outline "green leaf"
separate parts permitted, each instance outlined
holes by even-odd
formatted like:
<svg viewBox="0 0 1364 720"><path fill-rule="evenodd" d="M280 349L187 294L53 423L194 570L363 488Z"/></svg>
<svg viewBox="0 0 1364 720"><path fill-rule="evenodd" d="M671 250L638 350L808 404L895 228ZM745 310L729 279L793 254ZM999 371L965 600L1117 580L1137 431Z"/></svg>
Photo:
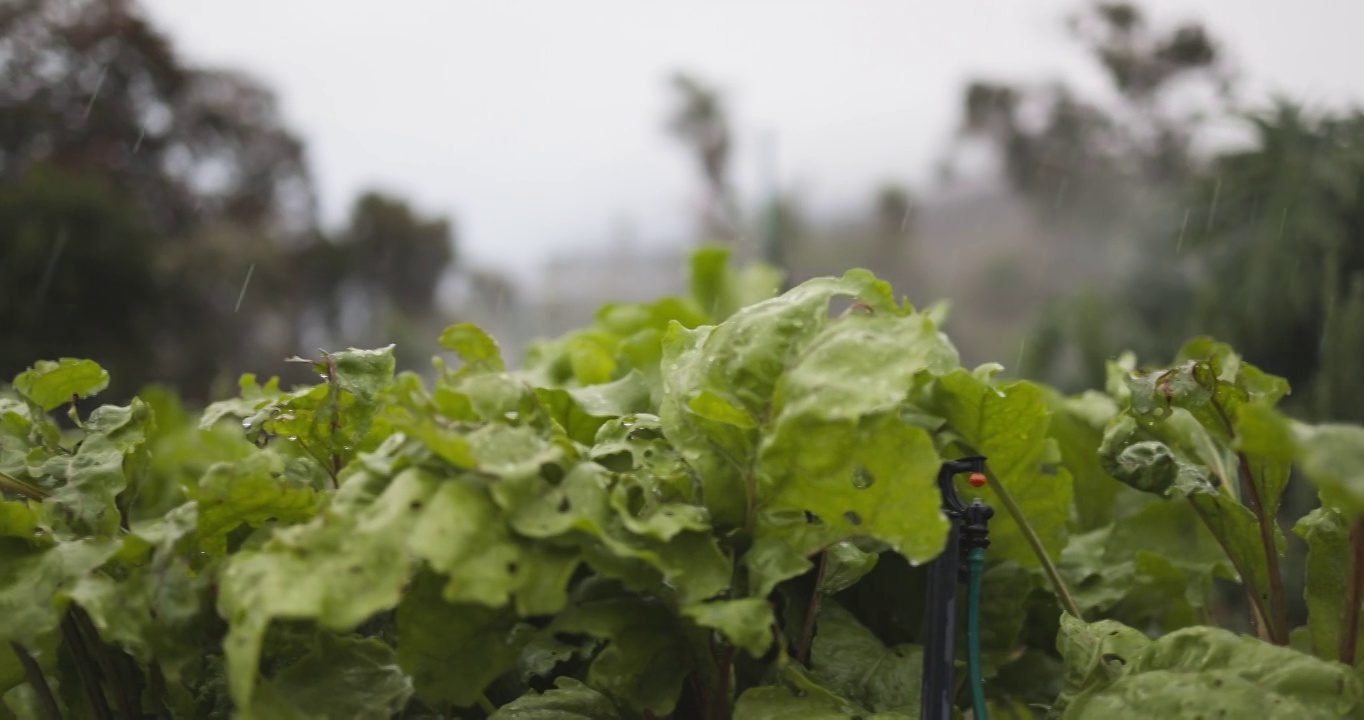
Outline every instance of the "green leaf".
<svg viewBox="0 0 1364 720"><path fill-rule="evenodd" d="M543 693L532 692L500 708L490 716L488 720L619 720L621 716L609 698L570 677L561 677L556 680L556 687Z"/></svg>
<svg viewBox="0 0 1364 720"><path fill-rule="evenodd" d="M728 406L761 424L767 420L779 377L807 342L829 322L829 302L837 296L852 296L879 313L905 314L894 302L889 286L864 271L851 271L841 279L823 278L813 279L778 297L746 307L719 325L689 331L679 324L671 326L663 342L663 397L659 411L665 434L702 480L705 502L717 525L744 526L749 518L749 496L756 481L752 473L757 446L756 431L698 414L690 404L703 393L710 393L700 406L704 410ZM743 417L735 412L720 411L721 417Z"/></svg>
<svg viewBox="0 0 1364 720"><path fill-rule="evenodd" d="M1112 522L1118 509L1130 503L1129 494L1121 483L1104 469L1099 453L1105 427L1117 412L1117 407L1109 397L1096 392L1089 392L1076 397L1064 398L1054 393L1047 393L1051 413L1049 434L1056 442L1061 454L1063 463L1072 476L1074 484L1074 500L1077 517L1076 531L1084 532L1100 528ZM1124 504L1116 502L1120 494L1124 495Z"/></svg>
<svg viewBox="0 0 1364 720"><path fill-rule="evenodd" d="M813 567L811 561L794 547L815 543L793 542L786 535L773 533L758 538L742 559L749 576L749 594L756 597L766 597L774 590L779 582L802 575Z"/></svg>
<svg viewBox="0 0 1364 720"><path fill-rule="evenodd" d="M921 315L853 315L837 320L815 337L778 383L773 402L775 422L761 444L759 494L765 511L803 510L819 517L834 538L859 535L883 541L912 561L926 561L940 553L948 527L939 510L940 498L935 479L941 461L926 431L903 424L898 413L919 372L942 373L956 365L956 351L942 339L935 326Z"/></svg>
<svg viewBox="0 0 1364 720"><path fill-rule="evenodd" d="M588 445L592 444L599 430L608 420L630 414L646 412L651 407L649 387L643 375L636 371L632 371L624 377L612 382L580 388L564 389L537 388L535 391L551 416L573 440Z"/></svg>
<svg viewBox="0 0 1364 720"><path fill-rule="evenodd" d="M201 661L206 647L216 646L221 636L221 624L213 609L210 593L213 574L195 571L191 566L197 510L194 504L183 504L161 519L140 524L123 537L122 547L114 559L121 566L116 574L94 573L81 578L68 595L87 612L103 640L120 646L143 663L157 662L166 678L172 682L181 678L184 669Z"/></svg>
<svg viewBox="0 0 1364 720"><path fill-rule="evenodd" d="M478 461L474 455L466 436L459 431L451 429L429 416L417 416L407 412L395 410L389 419L394 429L407 435L427 446L438 457L453 466L459 468L471 468L478 466Z"/></svg>
<svg viewBox="0 0 1364 720"><path fill-rule="evenodd" d="M249 707L253 697L263 635L274 619L314 620L324 627L347 632L377 612L397 606L408 577L410 564L405 533L412 503L424 500L430 486L414 479L381 496L387 501L360 513L358 519L324 512L308 524L279 529L258 551L241 551L230 558L219 579L218 611L230 624L224 647L232 699L240 707Z"/></svg>
<svg viewBox="0 0 1364 720"><path fill-rule="evenodd" d="M1271 408L1258 404L1247 404L1238 410L1233 422L1236 436L1232 446L1248 463L1250 477L1255 486L1259 505L1268 517L1277 517L1283 495L1297 457L1296 440L1287 419Z"/></svg>
<svg viewBox="0 0 1364 720"><path fill-rule="evenodd" d="M188 489L188 495L198 506L198 540L200 549L214 558L226 554L228 534L244 523L257 528L270 521L288 525L306 521L314 515L320 502L317 493L311 488L284 477L285 458L273 453L258 453L236 463L218 463L209 468L197 486Z"/></svg>
<svg viewBox="0 0 1364 720"><path fill-rule="evenodd" d="M1299 426L1297 432L1300 449L1300 467L1305 477L1319 488L1324 503L1356 517L1364 515L1364 428L1354 426L1327 424L1313 427Z"/></svg>
<svg viewBox="0 0 1364 720"><path fill-rule="evenodd" d="M736 646L745 650L755 658L761 658L773 644L772 627L776 620L766 598L744 598L735 600L719 600L683 608L682 614L701 626L718 630Z"/></svg>
<svg viewBox="0 0 1364 720"><path fill-rule="evenodd" d="M1059 697L1054 712L1067 706L1075 694L1122 677L1129 667L1151 642L1145 635L1116 621L1109 620L1087 623L1063 613L1057 638L1057 648L1065 663L1065 692Z"/></svg>
<svg viewBox="0 0 1364 720"><path fill-rule="evenodd" d="M570 338L567 347L569 360L576 380L583 385L592 385L610 382L615 375L618 366L616 358L609 343L603 342L589 333Z"/></svg>
<svg viewBox="0 0 1364 720"><path fill-rule="evenodd" d="M46 502L52 509L51 514L77 535L113 536L121 523L121 514L116 502L116 497L128 487L129 479L125 472L125 461L145 440L147 427L151 421L150 411L144 403L135 399L128 408L101 407L91 418L91 429L74 455L57 455L47 460L41 467L42 473L60 484L52 490Z"/></svg>
<svg viewBox="0 0 1364 720"><path fill-rule="evenodd" d="M92 360L63 358L57 361L40 361L13 380L14 389L46 411L50 411L72 401L73 396L87 398L105 389L109 383L109 373Z"/></svg>
<svg viewBox="0 0 1364 720"><path fill-rule="evenodd" d="M667 503L683 502L693 504L698 502L699 483L692 470L663 435L658 416L640 413L622 416L603 425L589 454L597 463L620 474L627 483L638 488L645 497L645 506L652 509ZM704 512L704 508L695 505L695 510Z"/></svg>
<svg viewBox="0 0 1364 720"><path fill-rule="evenodd" d="M769 522L770 513L796 510L812 512L822 523L820 545L841 537L864 536L881 540L911 560L923 562L940 553L948 526L940 511L934 477L940 462L930 437L923 430L904 425L893 415L878 416L850 425L814 424L828 434L814 435L797 432L795 422L787 426L789 440L783 443L774 442L764 447L762 467L775 486L765 506L759 535L784 534L784 529ZM845 456L826 454L834 443L844 448ZM815 548L797 546L797 550L805 553ZM803 445L796 440L802 436L808 440Z"/></svg>
<svg viewBox="0 0 1364 720"><path fill-rule="evenodd" d="M250 709L241 717L268 719L291 717L322 719L344 717L359 720L387 720L403 709L413 692L412 681L398 668L393 649L378 640L352 637L340 637L321 631L307 654L261 685Z"/></svg>
<svg viewBox="0 0 1364 720"><path fill-rule="evenodd" d="M1349 537L1351 528L1351 518L1337 509L1330 508L1318 508L1299 520L1293 531L1306 542L1308 547L1304 593L1308 612L1308 627L1313 655L1326 660L1340 660L1342 624L1344 617L1351 562ZM1360 637L1357 644L1356 658L1364 658L1364 637Z"/></svg>
<svg viewBox="0 0 1364 720"><path fill-rule="evenodd" d="M683 680L692 668L692 653L676 617L665 605L645 597L622 593L609 582L588 582L578 589L570 606L555 619L551 632L586 633L608 642L593 660L586 679L589 686L609 696L623 707L662 715L671 712L681 691Z"/></svg>
<svg viewBox="0 0 1364 720"><path fill-rule="evenodd" d="M82 579L102 565L119 549L119 543L107 540L86 539L61 543L44 550L34 550L16 542L0 539L0 643L17 642L27 645L39 637L57 628L68 601L68 594Z"/></svg>
<svg viewBox="0 0 1364 720"><path fill-rule="evenodd" d="M985 456L996 480L1005 486L1038 536L1050 556L1058 557L1066 542L1073 491L1070 473L1048 461L1054 450L1048 437L1049 419L1043 393L1033 384L1020 381L993 386L963 369L939 378L933 398L936 411L946 419L950 428L975 452ZM1026 568L1040 565L1019 527L1010 516L997 510L991 525L991 558L1013 560ZM996 509L1004 507L988 484L976 492L960 487L961 494L968 501L977 494Z"/></svg>
<svg viewBox="0 0 1364 720"><path fill-rule="evenodd" d="M917 708L912 712L867 713L860 708L833 697L803 694L797 695L785 687L758 686L745 691L736 704L733 714L734 720L786 720L793 717L808 720L910 720L917 717Z"/></svg>
<svg viewBox="0 0 1364 720"><path fill-rule="evenodd" d="M524 633L518 633L514 614L508 609L499 610L468 603L451 604L442 597L443 580L431 573L419 573L397 609L398 637L398 662L412 678L418 696L431 703L451 702L460 706L472 706L487 686L499 676L515 667L521 648L528 639Z"/></svg>
<svg viewBox="0 0 1364 720"><path fill-rule="evenodd" d="M990 564L982 577L980 613L981 631L980 645L983 651L1000 653L1004 657L1012 656L1020 645L1019 636L1025 625L1028 613L1026 600L1033 591L1043 587L1043 579L1037 571L1026 569L1010 561ZM994 667L989 667L986 672L993 672Z"/></svg>
<svg viewBox="0 0 1364 720"><path fill-rule="evenodd" d="M920 687L923 663L923 648L907 644L888 647L835 601L826 598L818 613L810 666L816 679L831 691L873 711L888 711L911 712L919 706L921 691Z"/></svg>
<svg viewBox="0 0 1364 720"><path fill-rule="evenodd" d="M457 353L465 363L462 373L473 374L487 372L503 372L505 368L498 345L492 337L473 324L465 323L451 326L445 329L439 341L442 346Z"/></svg>
<svg viewBox="0 0 1364 720"><path fill-rule="evenodd" d="M352 393L365 402L372 402L382 392L393 383L396 366L394 355L394 344L375 350L363 350L351 349L326 355L327 360L335 364L337 384L343 389Z"/></svg>
<svg viewBox="0 0 1364 720"><path fill-rule="evenodd" d="M255 374L244 374L239 380L239 397L211 403L201 416L199 424L200 429L209 430L226 417L244 418L243 424L249 431L266 417L257 415L260 411L269 406L283 395L278 385L278 378L271 378L264 387L259 385Z"/></svg>
<svg viewBox="0 0 1364 720"><path fill-rule="evenodd" d="M730 263L732 249L722 246L708 246L692 254L691 291L699 305L717 321L723 321L742 308L773 297L779 290L784 275L780 270L766 265L752 264L742 270L735 270Z"/></svg>
<svg viewBox="0 0 1364 720"><path fill-rule="evenodd" d="M27 541L42 542L45 535L50 537L50 529L46 528L46 522L43 516L42 505L28 500L21 499L17 500L0 500L0 538L19 538Z"/></svg>
<svg viewBox="0 0 1364 720"><path fill-rule="evenodd" d="M1186 498L1228 557L1263 617L1272 617L1269 611L1270 574L1259 521L1251 510L1214 484L1217 475L1210 476L1208 468L1186 460L1182 450L1178 452L1161 440L1151 439L1153 431L1169 431L1168 438L1189 437L1179 426L1177 418L1185 410L1177 408L1169 423L1152 425L1143 430L1132 417L1121 417L1113 423L1105 437L1103 449L1106 465L1116 477L1137 487L1154 492L1169 493ZM1276 552L1282 554L1285 540L1276 525L1273 529Z"/></svg>
<svg viewBox="0 0 1364 720"><path fill-rule="evenodd" d="M1226 574L1226 556L1216 539L1206 527L1197 522L1196 511L1188 504L1173 501L1150 503L1113 525L1104 548L1106 562L1119 562L1135 559L1139 552L1150 552L1166 558L1180 566L1208 573Z"/></svg>
<svg viewBox="0 0 1364 720"><path fill-rule="evenodd" d="M1188 502L1154 502L1107 528L1072 537L1061 559L1060 569L1086 617L1116 619L1128 625L1152 631L1166 632L1197 623L1208 606L1214 577L1231 577L1226 555Z"/></svg>
<svg viewBox="0 0 1364 720"><path fill-rule="evenodd" d="M666 582L684 605L714 597L728 586L732 568L710 531L681 531L665 541L634 534L617 510L613 509L607 490L609 479L604 471L594 464L585 463L577 466L557 485L512 509L509 525L521 536L546 540L580 534L584 538L579 544L591 564L601 573L628 581L635 589L651 589Z"/></svg>
<svg viewBox="0 0 1364 720"><path fill-rule="evenodd" d="M428 562L434 570L448 577L444 598L451 602L473 602L495 609L504 606L518 585L518 564L522 552L511 536L501 512L487 491L476 483L462 478L436 483L432 478L419 477L413 469L396 477L393 485L408 481L415 486L410 493L394 487L375 506L388 505L387 498L413 498L415 517L410 528L409 545L414 553ZM407 509L394 504L390 511L394 514L404 513Z"/></svg>
<svg viewBox="0 0 1364 720"><path fill-rule="evenodd" d="M1240 717L1287 719L1347 717L1361 709L1364 690L1351 669L1218 628L1204 627L1182 629L1152 642L1117 623L1108 622L1087 626L1066 616L1058 644L1066 658L1070 690L1063 698L1061 718Z"/></svg>
<svg viewBox="0 0 1364 720"><path fill-rule="evenodd" d="M820 587L820 591L827 595L834 595L851 586L874 569L879 559L879 553L863 551L850 541L842 541L829 546L826 551L826 566Z"/></svg>

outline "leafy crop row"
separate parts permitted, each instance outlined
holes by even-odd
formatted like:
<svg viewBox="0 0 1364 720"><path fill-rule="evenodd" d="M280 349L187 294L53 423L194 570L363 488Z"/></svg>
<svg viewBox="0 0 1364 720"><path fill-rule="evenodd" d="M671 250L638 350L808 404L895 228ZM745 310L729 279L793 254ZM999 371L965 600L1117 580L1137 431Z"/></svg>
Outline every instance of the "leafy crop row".
<svg viewBox="0 0 1364 720"><path fill-rule="evenodd" d="M986 454L994 477L976 493L996 507L982 609L987 694L997 717L1364 717L1364 690L1356 673L1364 506L1364 428L1297 424L1273 409L1289 388L1211 340L1193 340L1168 368L1139 371L1129 357L1111 364L1108 389L1066 398L1041 385L997 379L998 365L966 370L940 327L943 310L914 311L866 271L812 280L774 298L778 278L761 267L738 271L712 250L695 257L692 297L604 308L591 326L533 348L520 371L508 371L493 339L471 325L449 327L440 340L461 362L436 361L434 383L394 369L392 348L326 353L312 362L319 383L290 390L246 375L239 395L190 418L170 394L153 388L126 406L103 405L82 418L74 405L107 385L106 372L86 359L38 362L0 398L0 666L1 717L48 718L911 718L918 715L925 563L939 555L948 530L934 478L943 459ZM1298 474L1317 485L1325 503L1292 528L1307 544L1305 627L1290 627L1279 506L1287 483ZM1216 600L1239 584L1245 606ZM69 406L65 427L51 414Z"/></svg>

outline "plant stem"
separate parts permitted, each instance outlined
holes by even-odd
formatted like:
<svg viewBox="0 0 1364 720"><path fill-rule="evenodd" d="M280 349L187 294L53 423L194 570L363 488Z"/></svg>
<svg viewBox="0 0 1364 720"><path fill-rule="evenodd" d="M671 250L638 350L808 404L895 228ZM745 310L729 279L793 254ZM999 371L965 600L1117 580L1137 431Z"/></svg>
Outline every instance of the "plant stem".
<svg viewBox="0 0 1364 720"><path fill-rule="evenodd" d="M719 673L717 693L715 699L717 714L714 716L718 719L727 720L731 717L731 683L732 663L736 648L730 644L726 649L722 660L719 664Z"/></svg>
<svg viewBox="0 0 1364 720"><path fill-rule="evenodd" d="M59 707L38 663L23 646L16 642L11 642L10 646L23 668L28 683L35 693L46 717L50 720L62 720Z"/></svg>
<svg viewBox="0 0 1364 720"><path fill-rule="evenodd" d="M497 708L484 693L480 692L477 699L478 706L486 713L490 715L496 712Z"/></svg>
<svg viewBox="0 0 1364 720"><path fill-rule="evenodd" d="M1355 520L1351 528L1349 537L1350 547L1350 565L1345 596L1344 609L1339 657L1340 662L1352 667L1355 665L1359 630L1361 594L1364 584L1364 517Z"/></svg>
<svg viewBox="0 0 1364 720"><path fill-rule="evenodd" d="M148 691L158 720L172 720L167 704L166 679L158 661L154 660L149 664Z"/></svg>
<svg viewBox="0 0 1364 720"><path fill-rule="evenodd" d="M90 657L72 616L68 614L61 622L61 630L65 646L72 654L79 678L97 719L102 720L111 720L113 716L101 686L95 664Z"/></svg>
<svg viewBox="0 0 1364 720"><path fill-rule="evenodd" d="M1049 556L1041 540L1006 487L987 466L985 472L989 481L989 486L997 495L1011 516L1021 529L1031 548L1041 563L1064 609L1075 618L1084 621L1084 617L1055 565Z"/></svg>
<svg viewBox="0 0 1364 720"><path fill-rule="evenodd" d="M16 478L4 473L0 473L0 490L5 490L34 501L41 502L47 498L47 493L38 488Z"/></svg>
<svg viewBox="0 0 1364 720"><path fill-rule="evenodd" d="M807 664L812 644L816 621L823 595L822 591L826 570L828 555L826 551L820 553L815 585L807 611L799 643L796 649L796 661L802 664Z"/></svg>
<svg viewBox="0 0 1364 720"><path fill-rule="evenodd" d="M1263 605L1264 601L1260 594L1258 589L1246 583L1246 578L1252 577L1218 532L1211 533L1231 563L1238 576L1242 579L1243 587L1250 605L1258 636L1266 642L1272 642L1272 637L1269 631L1269 625ZM1192 495L1187 498L1202 523L1211 531L1214 526L1209 516L1199 505Z"/></svg>
<svg viewBox="0 0 1364 720"><path fill-rule="evenodd" d="M1265 554L1269 586L1269 608L1261 607L1264 623L1267 628L1270 642L1283 647L1289 644L1287 612L1282 577L1280 572L1278 552L1274 532L1276 519L1274 514L1266 512L1251 470L1248 458L1244 452L1238 450L1236 454L1241 485L1241 496L1256 517ZM1222 423L1231 443L1236 443L1237 433L1230 417L1215 396L1211 403ZM1252 597L1258 606L1260 598ZM1246 575L1242 573L1243 582Z"/></svg>
<svg viewBox="0 0 1364 720"><path fill-rule="evenodd" d="M1288 645L1288 624L1283 583L1280 571L1278 552L1274 534L1275 517L1266 511L1260 497L1259 490L1252 477L1248 459L1243 452L1238 452L1237 456L1245 497L1258 522L1262 544L1265 550L1270 596L1266 622L1269 627L1271 641L1275 644L1283 646Z"/></svg>
<svg viewBox="0 0 1364 720"><path fill-rule="evenodd" d="M120 714L128 718L140 718L142 714L130 695L128 679L119 672L109 646L102 640L87 613L73 604L69 611L82 635L105 679L109 683L114 700Z"/></svg>
<svg viewBox="0 0 1364 720"><path fill-rule="evenodd" d="M337 436L339 429L340 402L339 387L337 380L338 373L336 363L333 357L325 355L328 371L329 394L332 406L329 443L331 463L331 473L334 489L339 488L338 477L342 467L341 459L336 450Z"/></svg>
<svg viewBox="0 0 1364 720"><path fill-rule="evenodd" d="M708 713L710 709L705 697L700 680L695 671L688 676L688 684L691 690L693 698L697 711L703 713Z"/></svg>

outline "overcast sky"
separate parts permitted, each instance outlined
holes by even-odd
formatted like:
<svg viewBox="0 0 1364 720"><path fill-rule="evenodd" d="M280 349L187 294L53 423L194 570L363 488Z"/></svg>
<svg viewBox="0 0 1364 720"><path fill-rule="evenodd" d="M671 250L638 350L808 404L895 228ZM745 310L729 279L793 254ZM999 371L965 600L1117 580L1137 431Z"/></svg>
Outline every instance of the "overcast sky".
<svg viewBox="0 0 1364 720"><path fill-rule="evenodd" d="M501 269L525 268L550 254L608 242L625 227L650 242L677 241L688 232L701 183L691 158L663 129L671 98L665 81L678 68L712 79L728 93L737 137L736 176L750 193L759 183L759 137L776 136L779 181L822 212L863 206L880 183L893 180L925 188L954 126L962 84L975 76L1022 80L1065 78L1085 88L1101 88L1103 80L1078 46L1067 40L1061 19L1081 4L1062 0L458 0L314 0L142 0L189 61L242 68L267 81L279 93L288 122L307 140L327 223L339 223L352 196L371 186L400 192L424 210L453 216L466 258ZM1308 102L1338 105L1364 99L1364 50L1356 42L1364 17L1364 0L1162 0L1142 2L1158 25L1199 18L1221 39L1256 97L1281 90Z"/></svg>

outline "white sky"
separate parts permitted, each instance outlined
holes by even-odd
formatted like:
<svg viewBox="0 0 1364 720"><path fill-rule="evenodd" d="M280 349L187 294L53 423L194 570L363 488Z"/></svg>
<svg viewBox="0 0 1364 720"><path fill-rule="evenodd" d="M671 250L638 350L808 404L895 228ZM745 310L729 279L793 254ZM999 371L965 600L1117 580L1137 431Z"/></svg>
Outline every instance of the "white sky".
<svg viewBox="0 0 1364 720"><path fill-rule="evenodd" d="M649 241L673 241L687 235L702 183L691 157L663 129L671 99L666 79L679 68L715 82L728 92L737 138L735 175L744 189L758 188L758 137L775 132L779 150L778 177L817 210L857 208L887 179L925 188L956 121L962 85L975 76L1034 81L1061 76L1089 89L1103 86L1098 71L1066 37L1061 19L1081 3L1059 0L393 0L142 0L189 61L244 68L268 82L280 95L288 121L307 140L327 223L337 224L354 194L372 186L399 192L424 210L454 216L462 254L478 264L525 272L550 253L608 242L619 227L629 227ZM1280 90L1307 102L1337 104L1364 99L1363 0L1146 0L1142 5L1157 25L1199 18L1223 41L1257 97Z"/></svg>

